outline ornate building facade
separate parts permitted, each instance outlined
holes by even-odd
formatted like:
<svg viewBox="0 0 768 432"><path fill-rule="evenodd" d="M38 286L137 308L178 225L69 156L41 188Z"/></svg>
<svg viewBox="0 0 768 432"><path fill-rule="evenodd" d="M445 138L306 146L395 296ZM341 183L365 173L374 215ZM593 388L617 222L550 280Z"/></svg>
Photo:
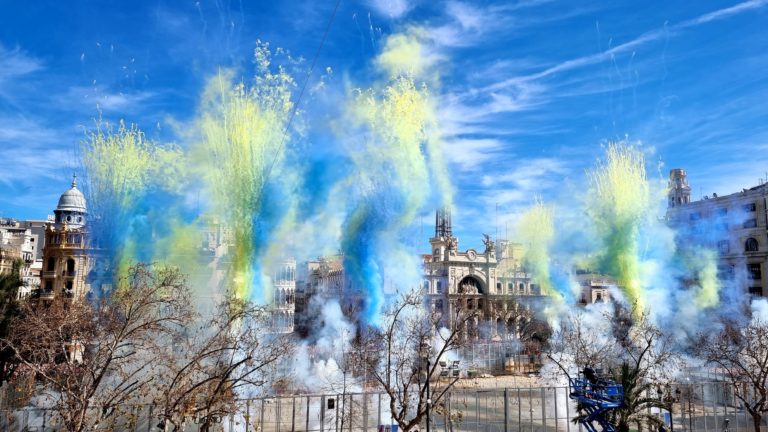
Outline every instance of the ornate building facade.
<svg viewBox="0 0 768 432"><path fill-rule="evenodd" d="M546 299L523 267L521 260L522 245L500 240L496 243L488 235L484 235L484 249L480 251L472 248L460 252L458 238L452 235L450 210L436 211L435 234L430 240L432 254L423 255L424 273L423 291L430 307L448 317L456 317L456 308L479 312L466 327L467 337L478 340L513 340L519 337L521 328L530 317L531 309Z"/></svg>
<svg viewBox="0 0 768 432"><path fill-rule="evenodd" d="M292 333L294 330L295 300L296 296L296 263L295 259L289 259L282 262L272 276L272 282L274 289L272 311L272 328L275 332L284 333Z"/></svg>
<svg viewBox="0 0 768 432"><path fill-rule="evenodd" d="M45 245L43 251L43 264L40 288L36 294L42 299L52 299L58 297L82 299L91 290L86 280L90 269L90 259L88 255L87 210L86 201L83 194L77 187L76 177L73 176L71 187L61 195L57 206L54 211L55 217L53 223L49 225L45 233Z"/></svg>
<svg viewBox="0 0 768 432"><path fill-rule="evenodd" d="M311 337L313 330L318 328L321 309L327 302L332 300L338 302L343 314L351 321L355 321L364 304L362 291L352 279L347 276L343 265L344 255L335 255L305 262L299 269L295 300L296 332L302 337Z"/></svg>
<svg viewBox="0 0 768 432"><path fill-rule="evenodd" d="M691 201L691 189L688 183L686 171L682 169L672 169L669 178L668 207L666 217L669 225L676 229L678 245L684 250L692 250L704 248L715 251L718 256L718 276L722 283L732 285L754 296L764 296L768 294L768 213L768 183L763 183L757 186L724 196L713 194L696 201Z"/></svg>

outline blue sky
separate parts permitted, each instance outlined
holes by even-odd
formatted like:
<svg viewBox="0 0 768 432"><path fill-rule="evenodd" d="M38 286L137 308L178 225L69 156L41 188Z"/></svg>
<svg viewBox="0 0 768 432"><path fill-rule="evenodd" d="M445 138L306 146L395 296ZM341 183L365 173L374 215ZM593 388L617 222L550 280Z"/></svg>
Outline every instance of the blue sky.
<svg viewBox="0 0 768 432"><path fill-rule="evenodd" d="M714 192L724 194L757 184L768 168L768 1L569 2L538 0L496 2L384 0L342 0L314 74L327 68L361 86L374 79L370 65L388 35L416 26L425 30L428 52L439 71L440 118L456 194L455 224L460 235L477 245L482 231L491 232L497 204L501 228L538 194L552 201L585 187L585 172L602 153L605 140L626 137L643 142L653 166L661 160L663 176L670 167L687 167L695 197ZM0 0L0 216L43 219L52 209L76 167L79 142L100 108L103 118L138 123L151 137L174 140L172 123L193 117L203 82L221 66L247 70L257 38L307 59L313 56L334 6L334 1L272 1L24 2ZM331 84L343 89L343 78Z"/></svg>

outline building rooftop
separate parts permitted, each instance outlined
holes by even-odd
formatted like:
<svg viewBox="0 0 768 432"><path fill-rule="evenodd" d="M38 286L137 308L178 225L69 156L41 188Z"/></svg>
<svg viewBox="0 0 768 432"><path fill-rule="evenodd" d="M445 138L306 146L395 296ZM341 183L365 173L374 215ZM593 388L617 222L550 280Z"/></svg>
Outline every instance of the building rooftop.
<svg viewBox="0 0 768 432"><path fill-rule="evenodd" d="M71 188L63 193L60 198L56 210L59 211L74 211L83 213L87 213L86 201L84 195L77 187L76 176L73 176L73 182L72 180Z"/></svg>

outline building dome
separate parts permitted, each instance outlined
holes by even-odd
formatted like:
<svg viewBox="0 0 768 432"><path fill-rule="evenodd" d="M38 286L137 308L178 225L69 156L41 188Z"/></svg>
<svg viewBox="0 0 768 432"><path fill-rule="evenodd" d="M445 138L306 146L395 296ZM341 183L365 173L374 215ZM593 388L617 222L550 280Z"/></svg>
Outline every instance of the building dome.
<svg viewBox="0 0 768 432"><path fill-rule="evenodd" d="M61 211L87 213L86 202L84 195L77 187L76 176L73 176L73 180L70 189L64 192L60 197L56 210Z"/></svg>

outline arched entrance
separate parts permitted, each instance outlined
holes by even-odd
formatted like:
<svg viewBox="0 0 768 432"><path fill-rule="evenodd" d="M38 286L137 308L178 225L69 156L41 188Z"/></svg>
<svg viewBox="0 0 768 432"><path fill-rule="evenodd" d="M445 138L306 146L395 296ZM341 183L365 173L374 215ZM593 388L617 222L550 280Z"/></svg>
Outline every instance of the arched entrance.
<svg viewBox="0 0 768 432"><path fill-rule="evenodd" d="M485 287L480 280L473 276L466 276L459 282L457 290L459 294L484 294L486 291Z"/></svg>

